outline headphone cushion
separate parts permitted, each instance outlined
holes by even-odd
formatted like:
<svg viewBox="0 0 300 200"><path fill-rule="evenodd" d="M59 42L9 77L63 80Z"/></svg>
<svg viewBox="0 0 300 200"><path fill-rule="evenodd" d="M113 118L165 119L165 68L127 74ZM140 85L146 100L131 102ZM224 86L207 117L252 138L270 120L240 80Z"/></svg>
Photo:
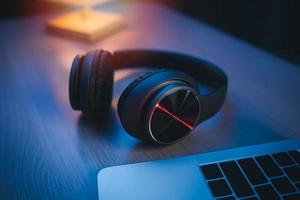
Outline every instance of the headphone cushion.
<svg viewBox="0 0 300 200"><path fill-rule="evenodd" d="M81 89L80 94L80 100L83 113L92 118L102 118L108 115L109 113L112 96L113 78L113 72L108 68L107 59L111 54L107 51L101 50L94 51L88 52L83 60L82 73L81 83L80 88Z"/></svg>
<svg viewBox="0 0 300 200"><path fill-rule="evenodd" d="M80 110L81 108L79 97L79 86L80 72L80 68L82 63L83 57L82 55L77 55L73 60L71 68L70 76L69 77L69 99L71 106L74 110Z"/></svg>
<svg viewBox="0 0 300 200"><path fill-rule="evenodd" d="M93 111L95 112L94 115L97 118L101 118L106 117L108 116L110 111L112 98L113 88L113 72L112 70L108 68L107 62L107 58L111 55L109 52L105 51L102 50L99 56L98 61L96 72L96 76L95 91L95 98L94 96L95 101L93 107L94 107Z"/></svg>

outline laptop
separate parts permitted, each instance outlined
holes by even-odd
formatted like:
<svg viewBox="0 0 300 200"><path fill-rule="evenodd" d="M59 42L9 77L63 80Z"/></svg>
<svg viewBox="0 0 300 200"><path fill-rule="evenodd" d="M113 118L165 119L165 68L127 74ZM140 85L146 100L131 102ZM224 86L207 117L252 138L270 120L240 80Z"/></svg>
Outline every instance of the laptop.
<svg viewBox="0 0 300 200"><path fill-rule="evenodd" d="M233 200L237 199L248 200L275 200L279 199L288 200L300 200L300 140L288 140L264 144L221 151L205 153L170 159L118 166L101 169L98 175L98 188L100 200L169 200Z"/></svg>

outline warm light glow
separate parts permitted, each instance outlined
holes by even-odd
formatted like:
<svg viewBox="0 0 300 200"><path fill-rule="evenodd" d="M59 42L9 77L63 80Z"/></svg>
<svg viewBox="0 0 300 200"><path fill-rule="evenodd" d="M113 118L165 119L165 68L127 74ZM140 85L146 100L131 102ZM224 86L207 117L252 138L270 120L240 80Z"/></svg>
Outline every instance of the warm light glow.
<svg viewBox="0 0 300 200"><path fill-rule="evenodd" d="M100 12L92 10L92 6L94 2L102 3L106 1L99 1L93 0L94 1L83 0L77 0L74 2L78 1L82 8L81 10L64 15L54 19L48 22L47 27L50 32L67 36L92 42L109 35L125 26L125 21L123 17L112 13Z"/></svg>
<svg viewBox="0 0 300 200"><path fill-rule="evenodd" d="M49 1L57 3L61 3L69 5L82 6L86 5L85 4L93 6L94 5L102 4L109 1L114 1L112 0L46 0Z"/></svg>
<svg viewBox="0 0 300 200"><path fill-rule="evenodd" d="M94 11L87 12L86 10L82 11L71 13L52 20L48 24L48 29L52 32L60 34L69 35L69 36L93 42L102 37L106 36L120 28L124 27L125 23L122 17L113 14L100 12L92 12Z"/></svg>

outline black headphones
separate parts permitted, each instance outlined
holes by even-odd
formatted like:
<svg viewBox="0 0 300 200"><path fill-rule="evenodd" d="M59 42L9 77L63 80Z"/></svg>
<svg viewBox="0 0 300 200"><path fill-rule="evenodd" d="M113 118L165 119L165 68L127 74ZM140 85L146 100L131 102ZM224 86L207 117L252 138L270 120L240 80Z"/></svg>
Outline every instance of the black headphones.
<svg viewBox="0 0 300 200"><path fill-rule="evenodd" d="M85 55L78 55L74 58L70 74L69 87L69 93L70 103L73 109L82 111L84 115L100 120L107 117L110 111L113 86L113 76L114 70L129 68L146 67L159 69L140 76L125 89L118 101L118 114L121 122L125 130L132 136L139 139L161 144L167 144L174 143L185 137L189 133L201 122L213 116L221 107L225 99L227 88L227 76L220 68L208 62L198 58L178 53L156 50L129 50L117 51L113 53L103 50L88 51ZM201 89L202 86L209 90L205 95Z"/></svg>

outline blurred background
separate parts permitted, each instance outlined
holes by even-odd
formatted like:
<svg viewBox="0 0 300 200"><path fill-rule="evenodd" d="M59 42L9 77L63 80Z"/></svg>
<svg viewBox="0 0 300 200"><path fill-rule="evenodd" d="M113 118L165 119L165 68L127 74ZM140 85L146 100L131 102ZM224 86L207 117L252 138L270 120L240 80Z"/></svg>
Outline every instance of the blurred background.
<svg viewBox="0 0 300 200"><path fill-rule="evenodd" d="M271 52L292 62L300 64L300 0L253 0L249 1L235 0L146 0L166 5L198 20L203 21L215 27L244 40L252 44ZM34 15L66 9L67 5L51 1L37 0L0 0L0 18L10 18L21 17L30 15Z"/></svg>

